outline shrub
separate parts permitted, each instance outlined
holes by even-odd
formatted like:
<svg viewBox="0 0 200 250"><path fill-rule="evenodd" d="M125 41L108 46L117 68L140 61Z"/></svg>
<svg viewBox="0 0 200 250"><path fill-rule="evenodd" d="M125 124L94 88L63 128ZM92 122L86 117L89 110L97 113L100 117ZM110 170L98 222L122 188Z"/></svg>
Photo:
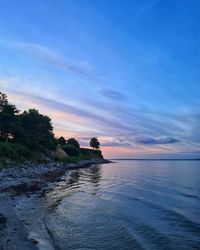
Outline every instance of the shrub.
<svg viewBox="0 0 200 250"><path fill-rule="evenodd" d="M92 152L93 157L102 158L103 158L103 156L101 150L93 150L93 154Z"/></svg>
<svg viewBox="0 0 200 250"><path fill-rule="evenodd" d="M0 157L4 158L15 159L17 158L17 154L13 149L12 145L7 143L2 143L4 142L0 143Z"/></svg>
<svg viewBox="0 0 200 250"><path fill-rule="evenodd" d="M12 143L13 144L7 143L0 142L0 157L2 158L6 158L12 160L18 161L22 161L26 159L30 156L30 151L25 147L21 145Z"/></svg>
<svg viewBox="0 0 200 250"><path fill-rule="evenodd" d="M0 170L7 167L7 164L5 159L1 158L0 159Z"/></svg>
<svg viewBox="0 0 200 250"><path fill-rule="evenodd" d="M80 156L81 160L91 160L91 156L87 155L83 155L81 154Z"/></svg>
<svg viewBox="0 0 200 250"><path fill-rule="evenodd" d="M85 148L81 148L80 150L80 154L91 159L92 158L103 158L101 150L96 150Z"/></svg>
<svg viewBox="0 0 200 250"><path fill-rule="evenodd" d="M62 146L66 145L66 141L64 137L61 136L58 140L57 140L59 145Z"/></svg>
<svg viewBox="0 0 200 250"><path fill-rule="evenodd" d="M91 151L93 151L93 150L86 148L80 148L80 151L81 155L87 156L91 157Z"/></svg>
<svg viewBox="0 0 200 250"><path fill-rule="evenodd" d="M73 157L66 157L62 159L60 159L56 157L53 159L59 162L67 164L70 163L78 163L81 159L80 158L76 156L71 156Z"/></svg>
<svg viewBox="0 0 200 250"><path fill-rule="evenodd" d="M71 145L66 145L62 147L63 149L68 155L68 156L72 157L70 156L78 156L79 155L79 151L75 146Z"/></svg>
<svg viewBox="0 0 200 250"><path fill-rule="evenodd" d="M67 140L67 144L70 145L72 145L78 149L80 148L79 142L75 139L73 138L71 138Z"/></svg>
<svg viewBox="0 0 200 250"><path fill-rule="evenodd" d="M12 147L16 154L24 158L26 158L30 156L30 152L26 147L19 144L12 144Z"/></svg>

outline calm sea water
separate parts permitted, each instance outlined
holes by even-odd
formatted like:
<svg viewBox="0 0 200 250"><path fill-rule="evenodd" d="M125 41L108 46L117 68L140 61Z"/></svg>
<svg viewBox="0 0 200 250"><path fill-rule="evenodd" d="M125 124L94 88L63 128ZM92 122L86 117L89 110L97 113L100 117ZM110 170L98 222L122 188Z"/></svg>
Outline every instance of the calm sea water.
<svg viewBox="0 0 200 250"><path fill-rule="evenodd" d="M101 165L86 169L77 170L72 172L69 177L60 182L55 188L46 194L46 201L48 205L48 211L46 220L58 249L97 249L101 250L122 249L150 249L154 250L159 249L200 249L200 161L117 161L116 163Z"/></svg>

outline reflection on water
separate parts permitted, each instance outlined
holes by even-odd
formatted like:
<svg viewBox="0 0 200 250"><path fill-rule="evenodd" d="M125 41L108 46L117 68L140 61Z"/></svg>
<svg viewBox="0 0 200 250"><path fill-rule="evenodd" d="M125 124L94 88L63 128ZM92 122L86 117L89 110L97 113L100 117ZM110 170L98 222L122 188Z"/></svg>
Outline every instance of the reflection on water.
<svg viewBox="0 0 200 250"><path fill-rule="evenodd" d="M200 249L200 169L198 161L120 161L112 164L95 166L91 168L77 170L73 171L55 187L46 193L46 201L48 205L48 212L46 216L46 221L51 231L57 246L62 250L69 249L184 249Z"/></svg>
<svg viewBox="0 0 200 250"><path fill-rule="evenodd" d="M73 171L70 172L70 176L67 176L67 178L60 182L53 190L49 190L46 192L46 196L49 210L55 209L65 197L70 196L72 192L73 191L78 189L77 193L82 191L80 190L83 184L84 186L86 181L87 181L87 186L92 186L93 194L97 193L96 192L95 190L97 189L101 178L101 167L97 165L97 166L92 167L90 168L80 169Z"/></svg>

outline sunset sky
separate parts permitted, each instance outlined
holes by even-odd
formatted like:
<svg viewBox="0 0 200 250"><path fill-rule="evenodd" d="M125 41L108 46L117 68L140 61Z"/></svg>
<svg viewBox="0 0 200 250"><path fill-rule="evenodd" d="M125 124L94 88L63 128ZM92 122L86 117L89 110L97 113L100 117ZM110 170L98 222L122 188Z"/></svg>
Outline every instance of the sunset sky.
<svg viewBox="0 0 200 250"><path fill-rule="evenodd" d="M0 0L0 90L8 95L9 101L21 109L34 108L38 109L41 113L49 115L52 119L56 136L73 137L77 138L82 146L88 146L88 142L91 137L97 136L101 144L105 157L112 158L142 157L151 158L200 158L200 48L200 0L55 0L18 0L14 1Z"/></svg>

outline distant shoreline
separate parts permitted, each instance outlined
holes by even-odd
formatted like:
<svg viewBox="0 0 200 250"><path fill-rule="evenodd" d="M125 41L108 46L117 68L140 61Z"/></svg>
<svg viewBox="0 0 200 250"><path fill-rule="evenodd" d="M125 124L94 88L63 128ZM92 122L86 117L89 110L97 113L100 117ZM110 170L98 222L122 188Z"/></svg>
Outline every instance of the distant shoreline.
<svg viewBox="0 0 200 250"><path fill-rule="evenodd" d="M112 160L110 161L114 160L118 160L122 161L126 160L135 161L199 161L200 159L145 159L137 158L139 159L127 158L120 158L116 159L118 158L114 158L109 160Z"/></svg>

